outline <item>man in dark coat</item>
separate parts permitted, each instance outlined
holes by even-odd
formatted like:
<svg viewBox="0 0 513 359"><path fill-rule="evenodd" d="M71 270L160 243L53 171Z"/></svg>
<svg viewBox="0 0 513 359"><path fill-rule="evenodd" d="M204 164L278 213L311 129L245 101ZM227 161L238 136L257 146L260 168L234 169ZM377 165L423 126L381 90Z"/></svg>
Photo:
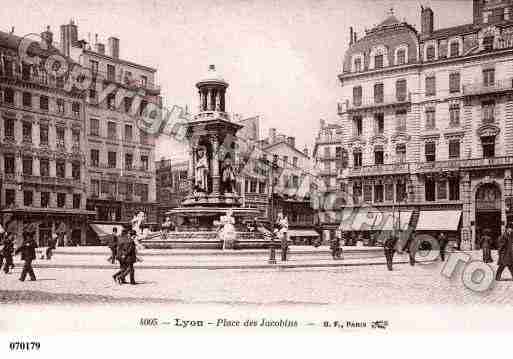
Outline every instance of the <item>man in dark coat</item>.
<svg viewBox="0 0 513 359"><path fill-rule="evenodd" d="M21 253L21 258L24 262L23 270L19 279L20 281L24 281L28 273L32 281L37 280L32 267L32 262L36 257L36 253L35 249L37 248L37 244L33 238L33 233L25 233L23 242L21 246L17 250L16 248L15 254Z"/></svg>
<svg viewBox="0 0 513 359"><path fill-rule="evenodd" d="M107 260L113 264L114 264L117 256L116 251L117 253L118 239L117 227L113 227L113 232L109 239L108 245L111 251L111 256Z"/></svg>
<svg viewBox="0 0 513 359"><path fill-rule="evenodd" d="M48 246L46 250L46 259L49 260L51 259L53 252L55 249L57 245L58 236L54 232L48 240Z"/></svg>
<svg viewBox="0 0 513 359"><path fill-rule="evenodd" d="M134 241L135 233L133 230L129 235L128 240L124 248L123 258L124 266L124 270L122 274L120 274L121 282L124 283L126 282L125 279L128 274L130 279L130 284L134 285L138 283L135 282L135 275L134 264L137 260L136 245Z"/></svg>
<svg viewBox="0 0 513 359"><path fill-rule="evenodd" d="M4 269L5 274L8 274L13 264L14 242L11 234L8 234L4 240L3 242L3 246L2 253L0 253L5 260ZM1 264L0 267L1 269Z"/></svg>
<svg viewBox="0 0 513 359"><path fill-rule="evenodd" d="M505 232L499 239L499 249L498 268L496 274L496 281L500 281L502 273L507 266L510 273L513 278L513 230L510 224Z"/></svg>
<svg viewBox="0 0 513 359"><path fill-rule="evenodd" d="M384 252L387 264L388 271L392 271L393 259L394 254L396 249L397 241L398 239L392 231L387 238L384 243Z"/></svg>
<svg viewBox="0 0 513 359"><path fill-rule="evenodd" d="M441 261L445 261L446 248L448 243L448 239L446 235L442 232L440 232L438 236L439 252L441 260Z"/></svg>
<svg viewBox="0 0 513 359"><path fill-rule="evenodd" d="M118 260L120 268L118 272L113 275L113 278L116 283L120 284L124 283L124 277L121 276L125 272L126 268L125 258L126 256L128 241L128 230L124 228L120 236L117 241L116 254L116 259Z"/></svg>

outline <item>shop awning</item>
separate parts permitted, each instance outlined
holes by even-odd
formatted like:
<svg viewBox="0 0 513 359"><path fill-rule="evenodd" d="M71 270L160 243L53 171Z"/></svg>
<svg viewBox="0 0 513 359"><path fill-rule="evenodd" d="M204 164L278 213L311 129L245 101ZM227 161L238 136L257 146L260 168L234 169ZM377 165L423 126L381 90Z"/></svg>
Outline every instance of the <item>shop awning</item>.
<svg viewBox="0 0 513 359"><path fill-rule="evenodd" d="M113 228L116 227L118 235L120 235L122 231L123 227L122 225L99 224L90 224L90 226L95 232L98 236L101 239L113 233Z"/></svg>
<svg viewBox="0 0 513 359"><path fill-rule="evenodd" d="M370 211L365 208L358 208L353 210L344 210L342 213L342 220L339 229L345 231L371 231L394 230L394 224L398 230L399 228L399 219L400 221L400 227L402 230L406 230L411 219L412 211L400 211L402 212L384 211L380 212L376 211Z"/></svg>
<svg viewBox="0 0 513 359"><path fill-rule="evenodd" d="M289 229L288 232L288 236L291 237L319 237L319 235L316 231L312 230L304 229L305 230L293 229Z"/></svg>
<svg viewBox="0 0 513 359"><path fill-rule="evenodd" d="M442 211L420 211L418 223L416 229L418 231L433 231L440 230L453 231L457 231L459 224L460 220L461 212L460 210L444 210Z"/></svg>

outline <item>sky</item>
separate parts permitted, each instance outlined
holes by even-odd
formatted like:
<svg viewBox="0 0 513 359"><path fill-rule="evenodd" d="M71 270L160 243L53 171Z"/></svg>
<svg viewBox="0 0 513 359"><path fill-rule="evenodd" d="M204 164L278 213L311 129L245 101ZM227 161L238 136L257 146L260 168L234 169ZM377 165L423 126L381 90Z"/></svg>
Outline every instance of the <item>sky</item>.
<svg viewBox="0 0 513 359"><path fill-rule="evenodd" d="M331 122L337 121L336 104L340 99L340 86L336 76L341 72L343 57L349 41L349 27L353 26L360 37L367 30L384 20L392 8L395 15L420 29L420 5L431 6L435 15L435 29L472 22L472 0L466 0L343 0L191 0L176 1L150 0L110 1L98 0L2 0L0 11L0 30L9 32L13 25L17 35L40 32L49 24L54 34L54 39L59 40L59 26L73 19L78 26L79 38L88 39L88 33L99 35L100 42L106 43L109 36L120 38L120 58L158 68L157 81L161 87L164 104L170 108L174 105L187 106L193 114L198 106L197 91L194 84L207 74L209 64L215 64L219 74L230 84L227 95L227 111L241 114L245 117L261 116L261 136L266 137L270 126L296 139L297 147L301 149L306 145L311 149L319 126L319 118ZM171 139L162 137L157 140L156 159L163 157L177 159L185 156L180 146Z"/></svg>

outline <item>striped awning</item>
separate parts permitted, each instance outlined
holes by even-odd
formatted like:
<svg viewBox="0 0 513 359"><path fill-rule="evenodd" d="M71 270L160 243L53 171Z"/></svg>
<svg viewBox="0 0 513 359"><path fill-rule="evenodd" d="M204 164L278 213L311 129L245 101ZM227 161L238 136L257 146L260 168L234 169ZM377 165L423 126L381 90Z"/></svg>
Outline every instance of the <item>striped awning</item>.
<svg viewBox="0 0 513 359"><path fill-rule="evenodd" d="M374 211L376 210L370 211L366 208L358 208L354 209L347 209L342 212L342 220L338 229L344 231L389 231L400 228L405 231L408 228L412 213L412 211Z"/></svg>
<svg viewBox="0 0 513 359"><path fill-rule="evenodd" d="M117 229L117 235L121 234L123 227L122 225L99 224L93 224L93 223L89 226L93 229L100 239L104 238L107 236L112 235L113 231L113 228L116 227Z"/></svg>
<svg viewBox="0 0 513 359"><path fill-rule="evenodd" d="M452 231L457 231L459 225L461 214L461 210L444 210L440 211L420 211L419 218L416 229L418 231L437 231L441 230Z"/></svg>

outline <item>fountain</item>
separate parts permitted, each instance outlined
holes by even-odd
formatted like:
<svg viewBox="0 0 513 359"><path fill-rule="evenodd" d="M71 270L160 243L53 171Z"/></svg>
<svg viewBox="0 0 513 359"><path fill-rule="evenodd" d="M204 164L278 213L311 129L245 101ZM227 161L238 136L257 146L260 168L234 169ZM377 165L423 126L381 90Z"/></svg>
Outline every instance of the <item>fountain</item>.
<svg viewBox="0 0 513 359"><path fill-rule="evenodd" d="M189 169L190 191L179 207L166 213L172 217L176 227L175 231L168 232L165 239L157 235L150 236L140 241L145 248L182 248L227 249L266 248L269 243L260 231L249 231L246 224L260 215L258 209L242 207L240 198L236 191L236 164L238 160L235 141L237 131L243 127L239 124L231 121L225 109L225 94L229 84L216 74L215 65L210 65L208 76L196 84L199 91L199 111L188 124L186 136L189 148ZM229 236L223 236L227 231L219 227L227 225L228 220L234 231L230 227Z"/></svg>

